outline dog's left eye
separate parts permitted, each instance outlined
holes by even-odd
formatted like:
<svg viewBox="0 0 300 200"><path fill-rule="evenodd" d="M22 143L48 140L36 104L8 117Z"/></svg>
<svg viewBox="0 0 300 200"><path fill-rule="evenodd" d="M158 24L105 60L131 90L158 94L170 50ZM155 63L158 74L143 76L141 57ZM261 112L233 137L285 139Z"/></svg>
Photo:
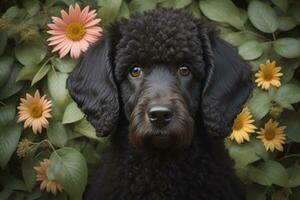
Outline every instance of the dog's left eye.
<svg viewBox="0 0 300 200"><path fill-rule="evenodd" d="M190 69L188 67L184 66L182 68L181 66L178 70L178 74L182 76L188 76L190 73Z"/></svg>
<svg viewBox="0 0 300 200"><path fill-rule="evenodd" d="M136 78L141 76L142 75L142 71L140 67L136 66L135 66L131 68L130 72L130 76Z"/></svg>

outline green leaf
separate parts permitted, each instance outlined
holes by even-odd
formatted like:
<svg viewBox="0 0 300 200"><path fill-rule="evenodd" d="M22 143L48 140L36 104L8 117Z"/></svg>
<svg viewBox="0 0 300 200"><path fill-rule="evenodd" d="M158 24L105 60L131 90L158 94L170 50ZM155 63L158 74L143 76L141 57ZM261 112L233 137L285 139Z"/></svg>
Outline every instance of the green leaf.
<svg viewBox="0 0 300 200"><path fill-rule="evenodd" d="M248 41L239 46L238 51L239 54L246 60L253 60L261 56L263 52L263 46L258 42L254 40L252 41Z"/></svg>
<svg viewBox="0 0 300 200"><path fill-rule="evenodd" d="M296 103L300 101L300 88L298 85L292 84L288 84L281 86L277 91L274 100L280 105L286 108L289 108L291 104Z"/></svg>
<svg viewBox="0 0 300 200"><path fill-rule="evenodd" d="M50 10L49 8L48 11L50 13L47 13L49 17L50 16L59 16L60 14L61 8L62 10L61 6L52 6ZM73 5L76 3L74 1L76 0L70 0L74 2L75 3L67 4L69 7L69 5Z"/></svg>
<svg viewBox="0 0 300 200"><path fill-rule="evenodd" d="M4 17L11 18L15 18L18 14L20 11L20 10L17 6L13 6L9 8L8 8L4 14L3 15Z"/></svg>
<svg viewBox="0 0 300 200"><path fill-rule="evenodd" d="M67 58L61 59L56 58L52 60L52 63L55 68L61 72L67 73L72 72L76 64L75 61L70 58Z"/></svg>
<svg viewBox="0 0 300 200"><path fill-rule="evenodd" d="M0 30L0 45L1 43L0 48L0 54L1 56L4 52L5 51L8 39L8 38L5 32L1 32Z"/></svg>
<svg viewBox="0 0 300 200"><path fill-rule="evenodd" d="M288 8L288 1L286 0L271 0L273 4L277 6L279 8L284 12L286 12Z"/></svg>
<svg viewBox="0 0 300 200"><path fill-rule="evenodd" d="M130 12L142 12L148 10L150 10L156 8L156 6L157 2L154 0L132 0L128 5Z"/></svg>
<svg viewBox="0 0 300 200"><path fill-rule="evenodd" d="M288 12L289 13L295 18L299 25L300 23L300 13L299 11L300 7L299 3L296 2L290 6Z"/></svg>
<svg viewBox="0 0 300 200"><path fill-rule="evenodd" d="M293 141L296 142L300 143L300 113L297 113L293 111L285 110L280 117L280 124L286 126L284 132L287 136L289 138Z"/></svg>
<svg viewBox="0 0 300 200"><path fill-rule="evenodd" d="M238 29L243 29L245 23L247 19L245 12L243 12L238 8L237 8L231 0L203 0L198 2L201 10L205 16L211 20L224 23L227 23Z"/></svg>
<svg viewBox="0 0 300 200"><path fill-rule="evenodd" d="M289 187L296 187L300 186L300 166L299 164L295 164L297 165L294 165L290 168L287 169L289 176L288 188Z"/></svg>
<svg viewBox="0 0 300 200"><path fill-rule="evenodd" d="M99 153L95 147L88 143L87 143L82 152L82 153L84 156L88 164L98 165L97 164L99 163L100 157L101 157Z"/></svg>
<svg viewBox="0 0 300 200"><path fill-rule="evenodd" d="M254 119L259 120L263 118L268 112L270 107L271 100L269 97L268 93L264 92L259 92L261 93L256 94L256 96L254 96L249 100L248 105L250 109L252 114L253 114Z"/></svg>
<svg viewBox="0 0 300 200"><path fill-rule="evenodd" d="M266 195L266 191L265 187L259 186L260 185L251 184L253 185L248 185L246 189L247 189L246 194L246 200L267 200Z"/></svg>
<svg viewBox="0 0 300 200"><path fill-rule="evenodd" d="M36 181L36 177L32 158L33 157L29 156L22 159L22 165L21 165L24 182L27 188L27 190L31 192L35 185Z"/></svg>
<svg viewBox="0 0 300 200"><path fill-rule="evenodd" d="M63 116L63 118L62 123L65 124L72 123L76 122L80 120L84 117L84 115L81 111L77 106L75 102L70 103L66 108Z"/></svg>
<svg viewBox="0 0 300 200"><path fill-rule="evenodd" d="M21 82L16 82L16 78L19 73L20 69L21 68L17 65L15 65L12 70L12 71L8 80L1 89L0 92L0 99L5 99L13 95L22 89L23 86Z"/></svg>
<svg viewBox="0 0 300 200"><path fill-rule="evenodd" d="M68 6L76 3L76 1L74 0L60 0L63 2Z"/></svg>
<svg viewBox="0 0 300 200"><path fill-rule="evenodd" d="M30 65L32 66L28 66L22 67L16 79L16 81L27 80L32 80L33 78L40 68L38 65Z"/></svg>
<svg viewBox="0 0 300 200"><path fill-rule="evenodd" d="M187 7L187 11L188 11L193 14L193 16L197 18L201 18L201 13L200 9L198 5L198 2L194 0L193 0L191 4Z"/></svg>
<svg viewBox="0 0 300 200"><path fill-rule="evenodd" d="M278 29L279 25L278 18L275 12L271 7L271 6L264 2L254 0L249 3L248 10L248 16L252 24L258 29L263 32L268 33L272 33L276 31Z"/></svg>
<svg viewBox="0 0 300 200"><path fill-rule="evenodd" d="M246 32L242 31L236 32L231 31L229 32L223 33L222 32L220 36L225 40L234 46L239 46L246 41L253 40L257 39L252 35Z"/></svg>
<svg viewBox="0 0 300 200"><path fill-rule="evenodd" d="M33 43L25 43L17 45L15 49L15 55L19 62L26 66L37 64L41 62L45 57L47 53L47 49L46 46L43 45L43 43L35 43L31 42Z"/></svg>
<svg viewBox="0 0 300 200"><path fill-rule="evenodd" d="M250 175L250 179L254 182L258 183L262 185L269 186L273 184L280 185L278 186L286 187L288 184L288 176L287 172L283 166L280 163L273 160L269 160L261 164L256 168L252 167L249 173Z"/></svg>
<svg viewBox="0 0 300 200"><path fill-rule="evenodd" d="M23 4L25 9L26 9L30 16L34 16L35 15L39 12L40 8L39 3L38 3L34 1L29 0L25 0L25 2Z"/></svg>
<svg viewBox="0 0 300 200"><path fill-rule="evenodd" d="M189 5L190 3L191 5L192 0L167 0L163 1L160 5L160 6L165 7L171 7L176 8L178 9L183 8Z"/></svg>
<svg viewBox="0 0 300 200"><path fill-rule="evenodd" d="M54 121L62 121L63 113L63 109L60 108L55 101L52 101L52 105L51 109L52 119ZM51 96L48 92L47 95L49 97Z"/></svg>
<svg viewBox="0 0 300 200"><path fill-rule="evenodd" d="M87 167L85 159L77 150L68 147L64 147L51 154L49 167L47 169L47 176L53 177L61 184L68 195L70 195L70 198L76 200L81 200L87 181Z"/></svg>
<svg viewBox="0 0 300 200"><path fill-rule="evenodd" d="M291 38L282 38L277 40L273 43L275 51L280 55L286 58L295 58L300 57L300 41L299 39Z"/></svg>
<svg viewBox="0 0 300 200"><path fill-rule="evenodd" d="M43 198L41 198L42 194L46 194L45 193L41 193L43 192L38 188L35 189L31 192L30 193L27 197L26 200L43 200Z"/></svg>
<svg viewBox="0 0 300 200"><path fill-rule="evenodd" d="M13 190L6 188L4 188L4 189L0 191L0 199L7 200L8 200L10 196L13 192Z"/></svg>
<svg viewBox="0 0 300 200"><path fill-rule="evenodd" d="M12 126L7 126L1 127L0 136L0 165L2 168L6 168L5 167L16 148L21 134L21 126L19 125L10 125Z"/></svg>
<svg viewBox="0 0 300 200"><path fill-rule="evenodd" d="M278 89L279 88L272 86L271 85L268 91L268 94L270 99L274 99Z"/></svg>
<svg viewBox="0 0 300 200"><path fill-rule="evenodd" d="M9 57L1 57L0 60L0 87L2 87L6 82L9 78L10 73L12 69L13 61L14 61L13 58Z"/></svg>
<svg viewBox="0 0 300 200"><path fill-rule="evenodd" d="M42 79L46 74L47 76L47 74L51 68L51 65L49 64L45 64L47 65L43 65L35 75L32 80L31 85L32 86L37 82Z"/></svg>
<svg viewBox="0 0 300 200"><path fill-rule="evenodd" d="M66 144L68 140L68 137L66 129L62 123L60 122L54 122L50 124L48 129L47 130L47 135L52 144L53 144L59 147L64 147Z"/></svg>
<svg viewBox="0 0 300 200"><path fill-rule="evenodd" d="M50 71L48 74L48 80L47 80L49 92L52 99L56 102L60 109L64 110L67 105L71 102L71 99L66 88L66 81L68 76L66 73Z"/></svg>
<svg viewBox="0 0 300 200"><path fill-rule="evenodd" d="M279 19L279 30L284 31L288 31L292 29L297 26L297 23L295 19L291 17L285 16L280 16Z"/></svg>
<svg viewBox="0 0 300 200"><path fill-rule="evenodd" d="M8 174L9 175L5 176L5 179L4 180L0 180L4 182L5 187L13 190L19 190L26 191L27 189L23 181L16 177L16 176ZM22 197L21 199L23 199Z"/></svg>
<svg viewBox="0 0 300 200"><path fill-rule="evenodd" d="M280 80L281 80L281 84L283 85L289 82L293 77L295 73L295 68L296 70L300 63L300 59L288 59L281 57L282 58L278 60L278 65L282 66L281 73L282 71L283 75Z"/></svg>
<svg viewBox="0 0 300 200"><path fill-rule="evenodd" d="M261 142L255 139L251 139L250 142L246 142L242 144L238 144L232 141L228 147L229 153L230 155L235 161L236 168L242 168L248 165L249 164L259 160L262 158L266 159L268 155L267 154L264 147Z"/></svg>
<svg viewBox="0 0 300 200"><path fill-rule="evenodd" d="M122 0L113 0L115 1L107 0L97 0L98 4L99 7L100 5L99 13L100 17L103 21L103 24L106 25L107 25L112 22L117 18L122 2Z"/></svg>
<svg viewBox="0 0 300 200"><path fill-rule="evenodd" d="M16 110L14 106L2 106L4 107L0 107L0 127L4 127L8 125L9 124L14 124L15 122L15 118Z"/></svg>
<svg viewBox="0 0 300 200"><path fill-rule="evenodd" d="M75 131L89 138L94 139L101 141L102 141L102 139L97 137L96 134L95 128L85 119L82 119L82 120L76 123L74 127L74 131Z"/></svg>
<svg viewBox="0 0 300 200"><path fill-rule="evenodd" d="M129 18L130 14L129 8L126 2L123 1L120 8L119 13L117 17L117 19L125 18Z"/></svg>

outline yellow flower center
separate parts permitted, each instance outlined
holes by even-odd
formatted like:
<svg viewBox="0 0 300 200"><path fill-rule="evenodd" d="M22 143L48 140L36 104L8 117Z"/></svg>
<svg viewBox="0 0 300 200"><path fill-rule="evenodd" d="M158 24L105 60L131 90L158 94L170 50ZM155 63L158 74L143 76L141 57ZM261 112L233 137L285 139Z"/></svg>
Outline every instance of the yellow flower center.
<svg viewBox="0 0 300 200"><path fill-rule="evenodd" d="M274 139L276 134L274 130L272 129L267 129L265 132L265 139L268 140L273 140Z"/></svg>
<svg viewBox="0 0 300 200"><path fill-rule="evenodd" d="M67 37L72 40L75 41L81 40L84 36L86 32L85 28L83 24L76 22L72 22L74 23L70 23L67 27Z"/></svg>
<svg viewBox="0 0 300 200"><path fill-rule="evenodd" d="M244 124L243 125L243 121L241 120L236 119L234 122L233 127L234 130L237 131L242 129Z"/></svg>
<svg viewBox="0 0 300 200"><path fill-rule="evenodd" d="M38 104L34 104L36 105L32 105L29 110L30 114L33 118L37 118L41 117L43 112L43 108L42 105Z"/></svg>

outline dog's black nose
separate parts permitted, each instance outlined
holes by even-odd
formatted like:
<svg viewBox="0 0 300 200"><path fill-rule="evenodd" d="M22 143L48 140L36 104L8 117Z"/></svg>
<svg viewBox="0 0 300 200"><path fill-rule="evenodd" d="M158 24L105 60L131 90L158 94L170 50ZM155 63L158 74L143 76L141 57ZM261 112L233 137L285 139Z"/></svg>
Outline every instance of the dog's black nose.
<svg viewBox="0 0 300 200"><path fill-rule="evenodd" d="M166 126L172 119L173 115L173 110L170 108L166 106L158 105L154 105L156 106L152 106L148 111L148 116L151 123L156 126L161 128L162 127Z"/></svg>

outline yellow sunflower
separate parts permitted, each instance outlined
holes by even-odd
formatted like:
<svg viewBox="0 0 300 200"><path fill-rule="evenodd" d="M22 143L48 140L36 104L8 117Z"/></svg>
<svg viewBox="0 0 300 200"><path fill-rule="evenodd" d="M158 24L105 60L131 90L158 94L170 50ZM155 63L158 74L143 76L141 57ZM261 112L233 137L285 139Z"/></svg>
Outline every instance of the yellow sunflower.
<svg viewBox="0 0 300 200"><path fill-rule="evenodd" d="M270 119L258 133L259 135L256 137L262 141L266 149L267 150L271 150L273 153L274 149L276 149L280 151L283 151L283 144L285 143L286 137L284 133L285 126L283 126L279 127L279 123L276 121L272 121L272 119Z"/></svg>
<svg viewBox="0 0 300 200"><path fill-rule="evenodd" d="M33 132L36 134L37 133L41 133L42 131L42 127L47 128L49 124L47 118L51 118L51 114L50 114L52 103L44 97L46 96L41 97L39 92L37 89L34 96L31 96L31 95L27 93L26 95L26 99L22 98L21 97L21 102L19 106L18 107L19 113L18 111L19 117L18 122L23 122L24 120L24 128L28 127L32 127Z"/></svg>
<svg viewBox="0 0 300 200"><path fill-rule="evenodd" d="M270 60L267 60L265 64L260 64L260 68L258 72L254 74L256 78L255 82L256 82L258 87L260 87L265 90L268 90L271 85L278 87L281 85L280 81L280 77L284 74L280 73L281 69L281 67L276 67L276 63L275 61L271 62Z"/></svg>
<svg viewBox="0 0 300 200"><path fill-rule="evenodd" d="M36 181L37 181L41 182L40 189L41 190L47 189L46 190L47 192L51 192L56 195L57 191L62 192L63 190L63 189L62 185L55 180L49 180L46 173L49 163L49 159L44 159L41 163L40 161L40 166L38 166L34 167L35 170L37 174L36 177Z"/></svg>
<svg viewBox="0 0 300 200"><path fill-rule="evenodd" d="M249 107L244 107L241 113L237 115L237 116L234 121L232 129L234 129L229 137L232 140L234 140L239 144L243 143L245 140L248 141L250 140L249 134L255 132L256 127L252 124L255 121L252 119L252 115L248 108Z"/></svg>

